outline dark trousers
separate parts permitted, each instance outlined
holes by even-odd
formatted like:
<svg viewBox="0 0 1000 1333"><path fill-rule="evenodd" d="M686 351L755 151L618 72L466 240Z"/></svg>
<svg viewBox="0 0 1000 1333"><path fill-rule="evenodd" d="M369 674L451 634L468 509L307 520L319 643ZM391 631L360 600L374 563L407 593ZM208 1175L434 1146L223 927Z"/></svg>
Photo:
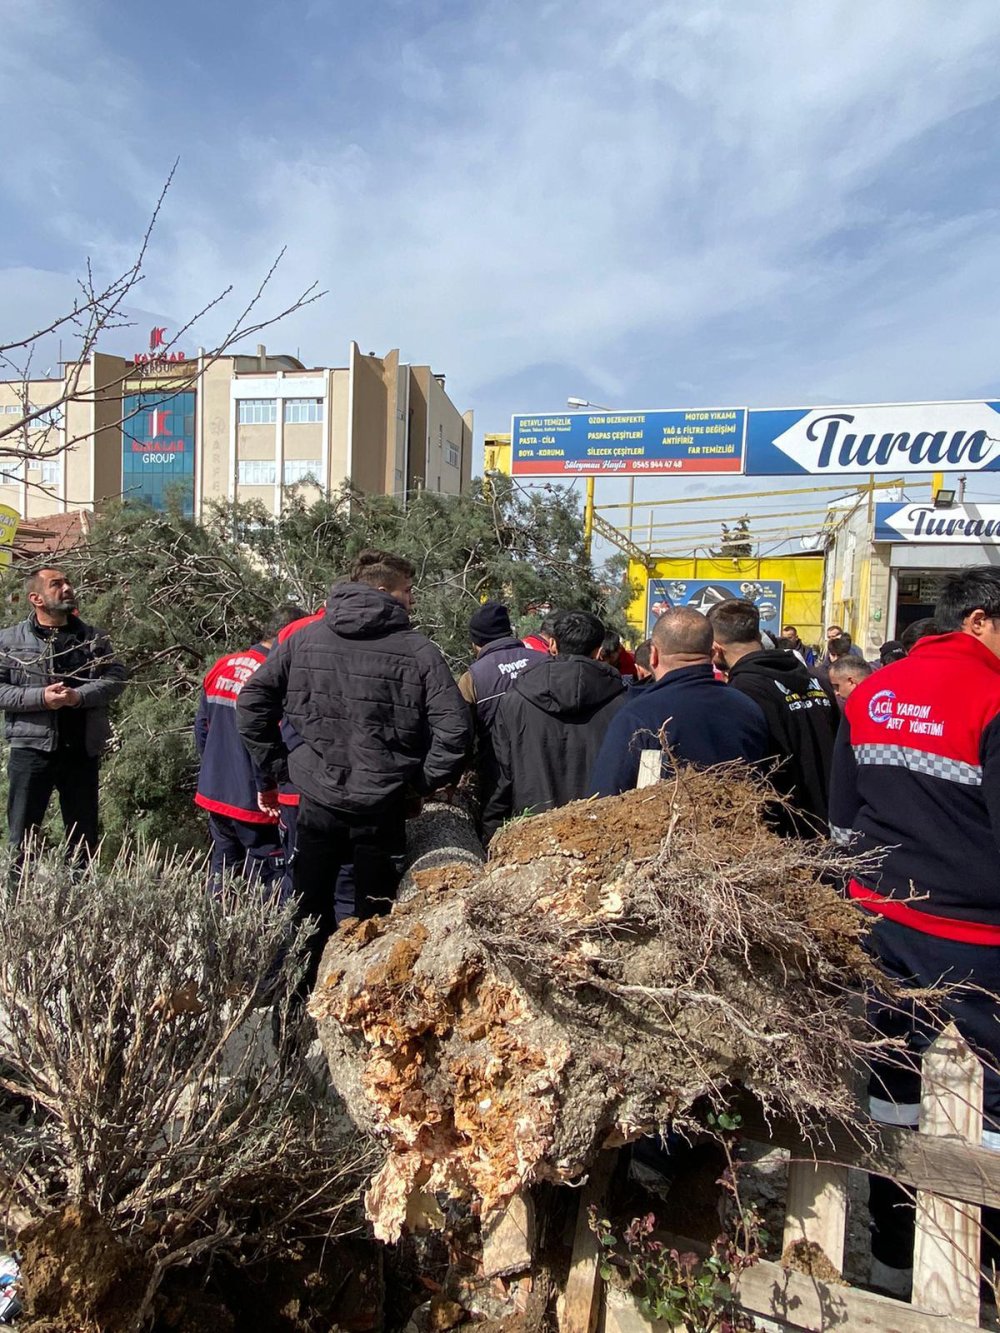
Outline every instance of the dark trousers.
<svg viewBox="0 0 1000 1333"><path fill-rule="evenodd" d="M944 1026L951 1021L984 1065L984 1128L994 1131L1000 1130L1000 1028L996 997L1000 992L1000 947L957 942L931 936L880 917L872 927L867 944L889 977L906 987L962 985L961 989L943 999L935 1014L928 1013L926 1007L874 995L869 1002L869 1019L880 1035L903 1040L905 1046L873 1064L868 1094L898 1108L918 1110L921 1095L920 1058ZM871 1176L869 1201L872 1218L872 1254L891 1268L911 1267L915 1217L911 1196L893 1181ZM983 1213L984 1232L997 1233L1000 1217L988 1208Z"/></svg>
<svg viewBox="0 0 1000 1333"><path fill-rule="evenodd" d="M289 897L294 891L293 876L297 838L298 804L280 804L280 826L285 855L285 874L283 892L285 898Z"/></svg>
<svg viewBox="0 0 1000 1333"><path fill-rule="evenodd" d="M279 826L239 820L228 816L209 813L209 826L212 839L211 870L213 887L221 887L224 872L240 874L250 885L258 884L269 894L276 891L284 897L285 857Z"/></svg>
<svg viewBox="0 0 1000 1333"><path fill-rule="evenodd" d="M44 819L54 790L58 793L61 814L69 846L74 850L82 846L92 855L98 846L99 760L78 749L61 748L48 752L27 747L12 747L9 752L7 817L9 843L20 850L31 831L39 827Z"/></svg>
<svg viewBox="0 0 1000 1333"><path fill-rule="evenodd" d="M299 918L316 917L320 926L309 942L309 966L303 983L310 988L314 985L324 945L339 923L351 916L364 919L390 910L403 870L405 847L405 823L402 805L368 818L346 815L318 805L303 796L299 805L293 875L294 889L299 898Z"/></svg>

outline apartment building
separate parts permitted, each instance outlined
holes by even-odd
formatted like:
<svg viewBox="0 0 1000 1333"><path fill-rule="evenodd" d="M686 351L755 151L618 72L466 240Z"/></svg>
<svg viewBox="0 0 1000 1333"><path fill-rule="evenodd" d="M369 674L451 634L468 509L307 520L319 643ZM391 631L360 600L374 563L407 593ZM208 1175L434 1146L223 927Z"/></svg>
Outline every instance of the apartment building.
<svg viewBox="0 0 1000 1333"><path fill-rule="evenodd" d="M0 499L24 518L98 508L117 497L137 499L162 509L172 500L189 516L200 517L214 501L256 500L277 515L292 489L309 497L349 480L364 492L401 495L423 488L458 495L471 479L473 413L461 413L447 395L444 378L427 367L400 362L398 350L379 358L351 343L347 366L308 368L293 356L269 354L262 345L255 354L214 358L160 352L164 330L153 329L149 349L132 360L97 353L86 362L66 365L60 378L0 383Z"/></svg>

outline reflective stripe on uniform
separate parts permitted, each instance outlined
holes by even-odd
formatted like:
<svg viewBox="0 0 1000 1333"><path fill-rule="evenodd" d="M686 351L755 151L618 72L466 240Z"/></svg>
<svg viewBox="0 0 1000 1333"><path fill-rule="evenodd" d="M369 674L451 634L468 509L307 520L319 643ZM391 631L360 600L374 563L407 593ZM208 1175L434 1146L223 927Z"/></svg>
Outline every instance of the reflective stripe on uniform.
<svg viewBox="0 0 1000 1333"><path fill-rule="evenodd" d="M899 745L880 743L876 744L859 744L852 747L858 765L900 767L922 775L936 777L970 786L981 786L983 769L979 766Z"/></svg>

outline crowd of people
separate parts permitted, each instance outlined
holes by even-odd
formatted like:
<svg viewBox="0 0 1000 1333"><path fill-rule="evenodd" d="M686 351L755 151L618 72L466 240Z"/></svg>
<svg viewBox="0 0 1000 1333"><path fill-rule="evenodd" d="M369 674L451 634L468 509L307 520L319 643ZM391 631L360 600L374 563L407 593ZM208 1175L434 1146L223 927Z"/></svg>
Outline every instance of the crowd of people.
<svg viewBox="0 0 1000 1333"><path fill-rule="evenodd" d="M989 567L961 571L947 579L933 621L919 621L869 663L840 624L829 627L825 653L814 652L789 625L776 642L764 637L755 605L734 599L702 612L685 606L665 610L633 655L593 613L572 608L553 613L529 636L517 635L507 606L493 600L477 606L469 621L470 665L457 682L438 647L412 627L415 569L408 560L385 551L363 551L316 613L291 604L278 606L257 641L219 659L205 675L194 731L201 766L195 802L208 813L213 880L234 874L273 893L295 895L299 914L317 919L309 969L314 978L324 942L340 921L387 910L404 869L406 820L428 796L450 799L462 777L474 788L485 843L510 819L592 796L611 796L636 786L642 751L659 751L662 771L742 760L762 773L776 793L769 818L779 836L835 839L868 856L844 888L866 920L870 948L892 981L909 988L962 983L941 1005L985 1063L985 1143L1000 1150L1000 1032L996 996L1000 994L1000 573ZM128 680L104 633L81 620L73 587L61 570L49 568L27 579L28 618L0 633L0 695L9 747L8 832L17 850L42 821L55 790L73 851L94 852L98 842L98 768L108 729L108 709ZM869 1092L872 1116L897 1125L917 1124L921 1056L936 1028L920 1009L870 998L876 1029L904 1050L874 1069ZM872 1191L878 1283L898 1293L905 1285L913 1232L898 1196Z"/></svg>

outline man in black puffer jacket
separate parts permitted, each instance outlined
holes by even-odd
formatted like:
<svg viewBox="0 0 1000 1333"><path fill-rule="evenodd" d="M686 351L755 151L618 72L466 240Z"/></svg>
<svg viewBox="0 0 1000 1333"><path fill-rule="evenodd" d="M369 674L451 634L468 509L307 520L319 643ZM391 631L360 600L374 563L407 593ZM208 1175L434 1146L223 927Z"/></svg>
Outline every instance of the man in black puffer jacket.
<svg viewBox="0 0 1000 1333"><path fill-rule="evenodd" d="M730 686L757 702L767 722L769 737L766 759L771 763L770 782L787 803L774 807L771 818L776 832L784 836L814 837L827 835L831 766L840 713L832 695L790 649L764 649L760 638L759 611L750 601L732 600L713 606L707 614L713 630L715 663L727 672Z"/></svg>
<svg viewBox="0 0 1000 1333"><path fill-rule="evenodd" d="M495 714L492 735L498 770L497 783L482 812L485 837L489 839L506 819L523 812L537 813L592 794L588 780L610 720L626 700L625 688L618 670L596 659L604 640L605 628L595 616L582 612L563 612L557 618L553 629L556 657L528 668L504 695Z"/></svg>
<svg viewBox="0 0 1000 1333"><path fill-rule="evenodd" d="M338 922L350 916L370 916L392 902L402 868L407 793L428 794L455 781L463 769L471 739L470 713L438 648L410 626L414 567L406 560L382 551L363 551L356 560L349 581L332 586L324 616L290 636L245 683L238 699L237 721L244 744L261 771L277 784L289 779L301 796L292 882L303 914L320 918L320 932L312 940L313 980L323 944ZM286 751L280 728L283 719L297 741Z"/></svg>

